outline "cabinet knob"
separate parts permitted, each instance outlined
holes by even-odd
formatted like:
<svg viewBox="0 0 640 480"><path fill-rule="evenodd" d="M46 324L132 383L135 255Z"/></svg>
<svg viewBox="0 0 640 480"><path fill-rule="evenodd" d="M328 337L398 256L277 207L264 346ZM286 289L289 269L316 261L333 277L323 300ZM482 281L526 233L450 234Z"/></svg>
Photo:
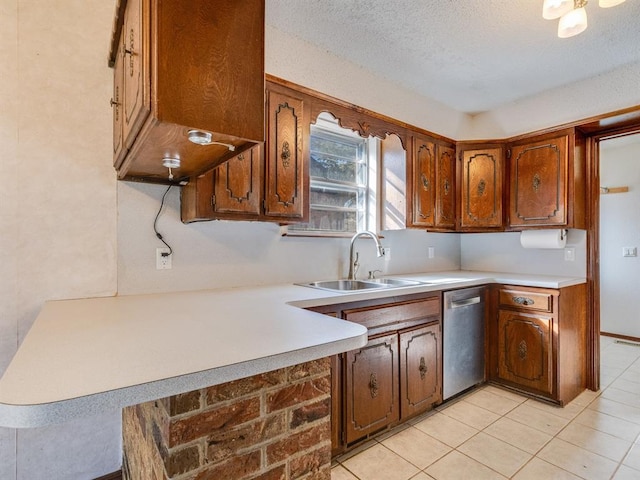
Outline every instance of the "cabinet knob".
<svg viewBox="0 0 640 480"><path fill-rule="evenodd" d="M120 106L120 104L117 100L116 102L112 97L110 100L110 105L111 107L116 106Z"/></svg>

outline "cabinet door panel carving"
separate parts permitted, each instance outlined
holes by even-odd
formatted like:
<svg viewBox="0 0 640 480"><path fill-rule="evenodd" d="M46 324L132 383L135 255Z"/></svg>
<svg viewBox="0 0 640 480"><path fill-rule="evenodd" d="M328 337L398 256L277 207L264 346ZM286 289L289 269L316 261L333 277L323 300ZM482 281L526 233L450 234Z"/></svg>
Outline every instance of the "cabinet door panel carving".
<svg viewBox="0 0 640 480"><path fill-rule="evenodd" d="M260 184L261 180L261 146L257 145L227 161L216 169L214 190L215 194L214 211L221 213L243 213L259 215L261 192Z"/></svg>
<svg viewBox="0 0 640 480"><path fill-rule="evenodd" d="M400 377L401 413L403 418L411 416L426 410L433 404L441 401L440 361L441 357L440 346L440 325L435 324L404 332L400 334Z"/></svg>
<svg viewBox="0 0 640 480"><path fill-rule="evenodd" d="M435 147L434 143L420 137L416 136L413 139L414 176L413 188L414 194L414 214L413 223L417 226L434 226L435 204L436 191L435 178L435 158L434 154Z"/></svg>
<svg viewBox="0 0 640 480"><path fill-rule="evenodd" d="M546 393L552 393L553 385L552 362L552 333L553 319L549 317L537 316L504 310L499 313L498 337L500 355L498 376L503 379Z"/></svg>
<svg viewBox="0 0 640 480"><path fill-rule="evenodd" d="M132 0L127 3L122 38L124 81L123 112L123 136L127 148L131 147L144 121L150 112L150 90L147 66L149 53L148 24L144 20L144 15L147 15L148 0Z"/></svg>
<svg viewBox="0 0 640 480"><path fill-rule="evenodd" d="M436 178L437 184L435 216L435 226L442 228L455 228L455 149L438 145L436 148Z"/></svg>
<svg viewBox="0 0 640 480"><path fill-rule="evenodd" d="M555 139L523 145L513 147L510 163L511 181L510 210L510 226L532 225L567 224L567 201L568 137L564 136Z"/></svg>
<svg viewBox="0 0 640 480"><path fill-rule="evenodd" d="M304 217L303 206L304 193L303 178L304 171L303 148L304 143L303 136L304 128L303 101L275 92L268 91L268 150L266 161L268 180L266 187L265 210L265 216L285 216L295 218L300 218Z"/></svg>
<svg viewBox="0 0 640 480"><path fill-rule="evenodd" d="M398 346L397 333L372 339L361 349L346 353L346 442L350 443L370 433L374 432L399 419L398 402L398 384L397 371Z"/></svg>
<svg viewBox="0 0 640 480"><path fill-rule="evenodd" d="M462 192L461 196L462 204L461 227L502 227L502 149L487 149L485 150L471 150L463 152Z"/></svg>

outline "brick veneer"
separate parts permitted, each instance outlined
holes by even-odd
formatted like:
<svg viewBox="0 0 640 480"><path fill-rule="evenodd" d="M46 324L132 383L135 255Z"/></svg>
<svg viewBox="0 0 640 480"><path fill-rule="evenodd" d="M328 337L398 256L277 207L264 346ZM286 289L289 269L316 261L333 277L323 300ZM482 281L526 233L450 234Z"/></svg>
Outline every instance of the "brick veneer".
<svg viewBox="0 0 640 480"><path fill-rule="evenodd" d="M330 361L326 358L232 382L125 408L123 412L123 475L125 480L177 479L184 480L330 480L331 445L330 434Z"/></svg>

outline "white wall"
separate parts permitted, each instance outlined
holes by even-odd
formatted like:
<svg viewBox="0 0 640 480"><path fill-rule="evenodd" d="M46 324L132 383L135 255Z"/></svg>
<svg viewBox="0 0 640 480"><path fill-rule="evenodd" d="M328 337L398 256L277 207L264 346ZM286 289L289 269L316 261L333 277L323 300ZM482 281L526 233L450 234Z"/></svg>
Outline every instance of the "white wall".
<svg viewBox="0 0 640 480"><path fill-rule="evenodd" d="M162 245L153 232L152 225L166 187L125 182L119 182L118 187L119 208L118 227L118 294L129 294L198 289L311 281L346 277L348 270L349 239L329 239L282 236L278 225L263 222L213 221L185 225L180 222L178 188L173 188L167 196L167 202L158 222L158 229L174 251L172 269L158 271L155 267L155 248ZM456 234L437 234L406 230L384 232L383 245L392 247L389 260L377 259L372 242L366 239L358 240L356 250L360 252L360 278L366 277L368 270L380 269L390 274L453 269L459 268L460 242ZM427 259L427 245L435 246L437 254L435 259Z"/></svg>
<svg viewBox="0 0 640 480"><path fill-rule="evenodd" d="M506 138L576 121L630 107L640 105L640 89L637 82L640 77L640 63L624 66L593 78L577 82L508 104L488 112L476 115L471 122L471 129L467 133L467 139Z"/></svg>
<svg viewBox="0 0 640 480"><path fill-rule="evenodd" d="M0 0L0 169L3 179L0 195L0 261L2 265L0 280L0 374L4 371L45 300L53 299L113 295L116 290L116 182L110 159L111 117L110 103L112 71L107 67L106 58L114 8L113 2L70 0ZM107 412L100 416L49 428L16 431L0 428L0 478L4 480L25 479L86 479L117 469L120 464L120 412Z"/></svg>
<svg viewBox="0 0 640 480"><path fill-rule="evenodd" d="M501 233L461 234L461 269L472 270L534 274L562 275L576 277L586 277L586 230L569 230L566 246L575 248L575 261L564 261L564 249L525 249L520 244L520 236L519 232Z"/></svg>
<svg viewBox="0 0 640 480"><path fill-rule="evenodd" d="M637 247L640 251L640 215L637 208L640 203L640 135L635 135L635 143L614 147L607 147L606 144L619 145L618 140L603 141L601 145L600 164L601 185L610 187L628 186L630 191L626 193L600 195L600 265L601 299L601 331L640 338L640 318L637 302L640 283L640 257L622 257L623 247Z"/></svg>

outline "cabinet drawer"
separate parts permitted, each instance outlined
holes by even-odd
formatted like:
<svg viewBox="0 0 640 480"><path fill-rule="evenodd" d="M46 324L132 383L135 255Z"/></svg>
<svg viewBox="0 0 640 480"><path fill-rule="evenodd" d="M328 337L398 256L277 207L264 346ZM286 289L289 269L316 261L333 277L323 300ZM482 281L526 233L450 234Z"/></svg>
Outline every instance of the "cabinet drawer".
<svg viewBox="0 0 640 480"><path fill-rule="evenodd" d="M508 289L500 289L499 296L499 301L501 306L505 306L512 307L524 310L528 310L546 312L553 312L553 296L551 293L522 290Z"/></svg>
<svg viewBox="0 0 640 480"><path fill-rule="evenodd" d="M440 317L440 301L439 297L433 297L427 299L402 303L379 307L369 307L360 309L346 310L343 315L346 320L362 324L369 329L385 325L436 316Z"/></svg>

